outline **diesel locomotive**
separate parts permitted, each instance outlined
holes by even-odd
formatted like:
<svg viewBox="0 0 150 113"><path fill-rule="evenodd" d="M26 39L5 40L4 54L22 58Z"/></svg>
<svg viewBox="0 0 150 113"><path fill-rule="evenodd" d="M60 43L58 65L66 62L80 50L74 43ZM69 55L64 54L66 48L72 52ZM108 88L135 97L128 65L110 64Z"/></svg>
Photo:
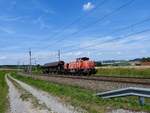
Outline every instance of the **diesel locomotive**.
<svg viewBox="0 0 150 113"><path fill-rule="evenodd" d="M50 63L47 63L42 66L42 69L43 73L49 74L47 73L54 74L64 74L79 75L88 75L95 74L96 72L95 66L95 62L90 60L90 59L86 57L81 57L83 58L78 58L74 61L67 63L66 63L63 61L54 62Z"/></svg>

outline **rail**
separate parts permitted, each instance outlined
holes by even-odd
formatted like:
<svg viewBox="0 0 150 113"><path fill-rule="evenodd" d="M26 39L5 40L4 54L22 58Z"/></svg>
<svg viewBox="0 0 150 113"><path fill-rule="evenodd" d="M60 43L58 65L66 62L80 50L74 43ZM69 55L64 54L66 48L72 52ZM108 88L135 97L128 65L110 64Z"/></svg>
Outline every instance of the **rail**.
<svg viewBox="0 0 150 113"><path fill-rule="evenodd" d="M68 75L57 75L43 74L39 74L39 76L45 76L50 77L48 76L53 77L63 78L78 79L86 80L99 81L113 82L120 83L124 83L137 84L150 86L150 79L148 78L136 78L132 77L134 78L130 77L129 78L127 77L103 77L89 76L82 76ZM30 74L26 73L19 73L22 74L30 75ZM31 76L33 75L34 77L34 74L31 75Z"/></svg>

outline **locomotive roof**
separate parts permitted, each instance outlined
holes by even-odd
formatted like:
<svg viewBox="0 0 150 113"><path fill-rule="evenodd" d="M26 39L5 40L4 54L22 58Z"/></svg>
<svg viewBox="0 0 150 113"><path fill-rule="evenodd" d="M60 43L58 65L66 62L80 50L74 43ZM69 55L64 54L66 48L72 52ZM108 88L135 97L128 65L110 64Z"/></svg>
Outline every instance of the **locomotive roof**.
<svg viewBox="0 0 150 113"><path fill-rule="evenodd" d="M56 61L58 62L53 62L44 64L43 67L53 66L57 66L61 64L64 64L64 61Z"/></svg>

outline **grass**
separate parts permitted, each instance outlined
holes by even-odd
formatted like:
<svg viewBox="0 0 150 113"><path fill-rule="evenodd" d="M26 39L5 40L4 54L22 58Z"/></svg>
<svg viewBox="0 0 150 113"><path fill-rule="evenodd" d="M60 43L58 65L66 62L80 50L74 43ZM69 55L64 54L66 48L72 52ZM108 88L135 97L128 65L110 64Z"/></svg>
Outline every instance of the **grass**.
<svg viewBox="0 0 150 113"><path fill-rule="evenodd" d="M8 93L8 87L5 80L5 75L4 77L5 73L4 71L0 71L0 113L5 113L7 111L8 103L7 95Z"/></svg>
<svg viewBox="0 0 150 113"><path fill-rule="evenodd" d="M50 93L55 96L57 96L61 98L62 100L70 103L74 106L80 107L86 110L90 113L103 113L107 111L109 111L113 109L121 109L119 108L132 110L139 111L145 111L149 112L150 110L150 106L146 105L142 106L139 105L137 97L131 97L111 99L104 99L94 96L94 92L93 92L89 90L83 89L79 87L72 86L59 84L48 82L41 80L35 80L30 77L25 77L14 74L13 73L13 77L34 86ZM146 100L149 101L150 103L150 100Z"/></svg>
<svg viewBox="0 0 150 113"><path fill-rule="evenodd" d="M97 71L96 75L101 76L101 75L108 76L113 76L128 77L149 77L150 79L150 68L123 68L120 67L116 68L101 68L97 69Z"/></svg>

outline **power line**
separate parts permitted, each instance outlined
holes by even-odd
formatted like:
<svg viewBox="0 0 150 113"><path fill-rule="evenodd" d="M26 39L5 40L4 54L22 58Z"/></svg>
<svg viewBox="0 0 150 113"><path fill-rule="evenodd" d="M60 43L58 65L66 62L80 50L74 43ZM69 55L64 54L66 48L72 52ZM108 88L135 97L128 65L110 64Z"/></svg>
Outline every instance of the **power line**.
<svg viewBox="0 0 150 113"><path fill-rule="evenodd" d="M83 30L80 30L73 33L69 35L73 35L73 34L76 35L77 33L81 32L86 29L87 29L93 25L95 25L97 23L103 20L103 19L105 19L106 17L110 16L116 12L117 12L123 8L127 7L128 5L130 5L134 0L131 0L128 2L122 5L120 7L110 12L111 12L105 15L102 18L100 18L97 20L93 22L90 25L84 26L85 28ZM67 38L64 37L64 38L59 39L54 42L54 43L51 44L51 46L55 45L56 43L61 42L62 40L67 39ZM44 48L47 48L47 47L44 47ZM49 47L49 46L48 47Z"/></svg>
<svg viewBox="0 0 150 113"><path fill-rule="evenodd" d="M136 23L129 25L131 26L124 27L120 29L115 30L118 31L130 28L143 23L150 20L150 18L148 18L142 21L140 21ZM132 36L146 32L148 32L150 29L145 29L147 30L139 31L141 32L132 33L128 35L122 37L118 37L117 40L131 36ZM107 43L111 41L116 41L116 39L111 39L113 40L104 41L103 45L104 44ZM91 47L95 45L94 43L94 45L86 46L87 47ZM74 49L77 50L82 48L77 48L79 49Z"/></svg>
<svg viewBox="0 0 150 113"><path fill-rule="evenodd" d="M66 28L67 29L71 27L71 26L77 23L82 20L82 18L89 15L93 12L95 11L104 4L108 1L110 0L103 0L102 2L98 3L94 9L89 11L89 12L85 14L80 16L69 24L60 29L59 32L58 32L51 36L51 37L54 36L53 39L54 39L64 32Z"/></svg>
<svg viewBox="0 0 150 113"><path fill-rule="evenodd" d="M119 40L133 36L138 35L143 33L150 32L150 28L140 31L132 33L122 36L118 37L114 39L112 39L102 42L102 44L101 45L111 42L118 40ZM82 48L75 48L77 49L73 49L68 51L63 52L62 54L68 53L72 51L76 51ZM85 47L86 49L92 47L98 46L100 44L92 44L94 45L90 45ZM59 54L60 56L60 51L59 49L58 56L60 57ZM41 59L45 59L47 58L43 58ZM60 59L61 58L59 58L59 59Z"/></svg>
<svg viewBox="0 0 150 113"><path fill-rule="evenodd" d="M131 4L134 0L130 0L130 1L122 5L116 9L107 14L93 22L89 24L84 26L82 30L81 29L75 32L70 34L69 37L71 35L75 35L83 31L88 29L89 28L90 28L94 25L98 23L104 19L110 16L124 8ZM57 39L53 45L56 43L60 42L65 39L67 39L67 37L63 37L65 38L62 38L58 40Z"/></svg>
<svg viewBox="0 0 150 113"><path fill-rule="evenodd" d="M139 21L128 26L118 29L115 30L110 32L110 34L115 33L119 31L120 31L124 30L129 29L136 26L144 23L148 21L150 21L150 17L147 18L141 21ZM71 47L80 46L80 44L76 44L78 45L71 45ZM108 34L106 34L102 37L108 36ZM66 47L64 48L69 48L67 47ZM96 41L95 39L94 41ZM98 37L98 36L97 35L97 37ZM69 45L69 47L70 47L70 46ZM87 47L87 46L86 45L86 47ZM80 47L80 49L81 49L81 48Z"/></svg>
<svg viewBox="0 0 150 113"><path fill-rule="evenodd" d="M140 23L136 23L135 25L134 24L131 26L134 26L137 24L138 24ZM132 0L132 2L133 2L133 1ZM127 28L126 27L126 29L127 29Z"/></svg>
<svg viewBox="0 0 150 113"><path fill-rule="evenodd" d="M142 33L149 32L150 30L150 28L147 29L133 33L120 37L118 37L114 39L112 39L102 42L102 44L106 44L106 43L118 40L129 37L137 35ZM98 45L99 45L99 43L97 44L93 44L85 47L85 48L94 47ZM73 51L79 50L80 49L84 49L82 48L75 48L77 49L73 49L65 52L66 53Z"/></svg>
<svg viewBox="0 0 150 113"><path fill-rule="evenodd" d="M101 50L95 49L93 50L92 48L92 54L96 54L95 53L97 54L99 52L103 52L101 53L106 52L113 52L110 50ZM149 36L145 36L147 37L143 37L145 38L149 38ZM150 30L148 31L146 32L150 32ZM124 50L123 52L125 52ZM125 41L125 43L126 43L126 42ZM103 44L102 43L102 45L103 45ZM86 50L86 52L87 52L87 51Z"/></svg>

